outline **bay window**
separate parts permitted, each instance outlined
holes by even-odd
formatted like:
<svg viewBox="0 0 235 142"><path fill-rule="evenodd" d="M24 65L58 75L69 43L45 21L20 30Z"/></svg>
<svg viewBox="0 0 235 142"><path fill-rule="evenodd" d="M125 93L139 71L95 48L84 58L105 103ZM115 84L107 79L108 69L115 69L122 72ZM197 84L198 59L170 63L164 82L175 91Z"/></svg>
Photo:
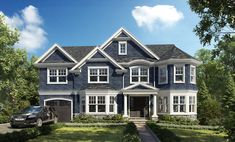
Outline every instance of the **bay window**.
<svg viewBox="0 0 235 142"><path fill-rule="evenodd" d="M168 81L167 68L167 66L163 66L165 67L159 67L159 73L158 71L159 75L158 73L159 84L166 84Z"/></svg>
<svg viewBox="0 0 235 142"><path fill-rule="evenodd" d="M174 83L184 83L185 81L185 66L183 65L175 65L174 68Z"/></svg>
<svg viewBox="0 0 235 142"><path fill-rule="evenodd" d="M48 68L47 71L47 83L50 84L67 84L67 75L68 73L67 68L58 68L60 69L52 68Z"/></svg>
<svg viewBox="0 0 235 142"><path fill-rule="evenodd" d="M108 83L109 81L109 76L108 78L109 72L108 67L88 67L88 83Z"/></svg>
<svg viewBox="0 0 235 142"><path fill-rule="evenodd" d="M131 67L130 70L130 83L148 83L149 81L149 69L145 67Z"/></svg>

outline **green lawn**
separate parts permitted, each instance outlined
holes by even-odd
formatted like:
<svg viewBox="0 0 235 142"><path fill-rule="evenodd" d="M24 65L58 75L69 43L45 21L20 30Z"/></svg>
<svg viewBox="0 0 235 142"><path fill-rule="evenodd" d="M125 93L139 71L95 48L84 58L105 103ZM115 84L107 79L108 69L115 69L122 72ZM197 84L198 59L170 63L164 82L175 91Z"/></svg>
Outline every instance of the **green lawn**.
<svg viewBox="0 0 235 142"><path fill-rule="evenodd" d="M38 138L29 140L29 142L120 142L122 138L123 134L122 135L124 127L120 126L116 126L118 127L64 127L57 129L49 135L37 137Z"/></svg>
<svg viewBox="0 0 235 142"><path fill-rule="evenodd" d="M176 136L180 137L181 141L182 142L225 142L224 136L226 136L226 134L224 133L220 133L216 131L208 130L198 130L184 129L174 128L170 128L168 129L176 134Z"/></svg>

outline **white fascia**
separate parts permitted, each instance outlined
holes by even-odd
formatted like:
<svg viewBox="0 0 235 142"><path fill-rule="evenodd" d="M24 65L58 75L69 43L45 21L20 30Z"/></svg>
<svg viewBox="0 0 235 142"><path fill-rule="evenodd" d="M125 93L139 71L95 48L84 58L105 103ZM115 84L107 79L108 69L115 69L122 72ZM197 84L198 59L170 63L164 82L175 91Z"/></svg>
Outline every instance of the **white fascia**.
<svg viewBox="0 0 235 142"><path fill-rule="evenodd" d="M48 52L46 52L33 64L37 64L41 61L44 62L49 56L53 54L56 49L57 49L63 53L66 57L75 63L77 63L77 61L69 54L62 48L57 44L56 43L52 45L47 51Z"/></svg>

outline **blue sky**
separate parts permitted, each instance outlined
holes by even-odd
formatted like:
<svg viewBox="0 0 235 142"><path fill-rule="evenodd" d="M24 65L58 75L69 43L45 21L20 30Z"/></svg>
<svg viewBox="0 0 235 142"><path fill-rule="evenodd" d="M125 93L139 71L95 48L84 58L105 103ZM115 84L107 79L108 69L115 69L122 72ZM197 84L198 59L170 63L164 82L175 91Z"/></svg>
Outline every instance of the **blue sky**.
<svg viewBox="0 0 235 142"><path fill-rule="evenodd" d="M193 29L199 20L198 16L196 14L192 13L186 1L182 0L111 0L76 0L72 1L64 0L35 1L23 0L2 0L0 6L0 11L6 15L10 24L18 28L22 31L22 36L19 47L25 46L30 55L41 56L53 43L57 43L61 45L71 46L78 45L100 45L106 40L117 30L121 27L125 28L135 36L140 41L144 44L174 44L191 55L194 55L195 51L202 47L198 38L193 31ZM175 10L176 15L172 14L167 14L164 7L162 12L161 9L163 5L168 6L169 11L169 6ZM133 16L133 11L138 10L143 14L138 13L139 19ZM149 28L149 21L151 25Z"/></svg>

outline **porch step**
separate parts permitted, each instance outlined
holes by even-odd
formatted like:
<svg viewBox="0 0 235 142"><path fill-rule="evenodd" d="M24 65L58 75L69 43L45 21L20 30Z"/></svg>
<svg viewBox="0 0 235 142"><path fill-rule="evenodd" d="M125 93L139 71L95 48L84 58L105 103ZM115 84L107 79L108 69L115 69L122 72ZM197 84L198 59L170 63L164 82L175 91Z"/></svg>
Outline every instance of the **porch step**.
<svg viewBox="0 0 235 142"><path fill-rule="evenodd" d="M148 120L144 118L130 118L129 121L134 122L136 124L145 124Z"/></svg>

